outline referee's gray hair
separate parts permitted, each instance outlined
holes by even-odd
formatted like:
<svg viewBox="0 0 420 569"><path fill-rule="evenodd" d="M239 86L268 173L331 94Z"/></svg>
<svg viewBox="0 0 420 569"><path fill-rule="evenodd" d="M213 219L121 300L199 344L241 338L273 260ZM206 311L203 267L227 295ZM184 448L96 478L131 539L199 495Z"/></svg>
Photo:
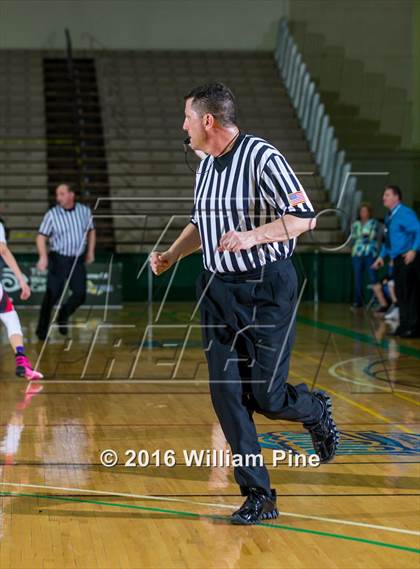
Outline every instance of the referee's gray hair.
<svg viewBox="0 0 420 569"><path fill-rule="evenodd" d="M196 87L184 96L184 100L192 99L192 104L194 108L201 116L207 113L211 114L222 126L226 126L236 125L236 103L235 98L231 90L221 82L212 82Z"/></svg>

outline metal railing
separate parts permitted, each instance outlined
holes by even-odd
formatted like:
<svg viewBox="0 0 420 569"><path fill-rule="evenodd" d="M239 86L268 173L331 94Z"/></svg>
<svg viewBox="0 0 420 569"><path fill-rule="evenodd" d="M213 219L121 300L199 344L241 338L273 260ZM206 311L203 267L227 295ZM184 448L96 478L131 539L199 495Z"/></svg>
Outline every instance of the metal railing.
<svg viewBox="0 0 420 569"><path fill-rule="evenodd" d="M296 43L290 31L286 19L281 19L279 26L277 42L275 52L275 58L285 86L297 115L300 124L303 129L329 197L329 201L342 213L340 220L342 230L349 230L361 202L362 192L357 189L357 178L351 174L351 165L346 159L345 150L339 150L339 144L335 132L315 84L309 73Z"/></svg>

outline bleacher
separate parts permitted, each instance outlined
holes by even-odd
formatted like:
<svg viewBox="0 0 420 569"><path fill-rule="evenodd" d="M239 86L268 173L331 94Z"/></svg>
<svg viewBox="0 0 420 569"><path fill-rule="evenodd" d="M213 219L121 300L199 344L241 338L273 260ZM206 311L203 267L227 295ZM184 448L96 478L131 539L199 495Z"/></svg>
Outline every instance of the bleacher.
<svg viewBox="0 0 420 569"><path fill-rule="evenodd" d="M338 45L329 45L322 35L311 32L304 22L294 21L289 25L310 73L315 82L336 130L340 141L344 148L350 152L395 151L401 147L409 136L410 106L405 89L392 87L388 85L384 74L368 71L362 60L348 57L344 48Z"/></svg>
<svg viewBox="0 0 420 569"><path fill-rule="evenodd" d="M13 250L20 252L34 251L34 230L48 205L46 149L44 111L44 94L42 64L42 56L40 52L19 50L0 50L0 210L12 232Z"/></svg>
<svg viewBox="0 0 420 569"><path fill-rule="evenodd" d="M109 215L103 205L110 201L116 252L147 252L162 237L162 245L171 242L188 220L192 204L194 176L185 163L182 142L186 134L182 131L184 100L183 95L196 85L212 79L222 80L232 88L239 103L239 125L241 130L267 139L282 151L298 175L318 211L329 206L323 184L280 78L272 52L145 52L99 50L86 53L75 53L75 57L87 56L95 58L97 84L99 89L110 193L104 194L96 213ZM0 52L1 75L5 78L0 87L1 114L0 131L0 200L4 207L4 216L12 231L12 247L18 251L34 251L34 239L41 216L48 206L44 97L42 70L43 56L41 52L17 52ZM316 231L317 243L339 244L341 236L337 218L322 217ZM301 238L301 246L314 246L310 234ZM95 183L95 198L102 195L100 183ZM190 152L189 160L196 165L195 157Z"/></svg>

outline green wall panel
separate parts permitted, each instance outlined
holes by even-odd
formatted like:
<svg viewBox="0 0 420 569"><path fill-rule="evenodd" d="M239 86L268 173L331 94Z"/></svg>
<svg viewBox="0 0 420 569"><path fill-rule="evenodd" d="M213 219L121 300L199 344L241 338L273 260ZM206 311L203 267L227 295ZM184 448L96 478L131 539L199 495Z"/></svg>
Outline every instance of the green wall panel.
<svg viewBox="0 0 420 569"><path fill-rule="evenodd" d="M348 303L352 302L353 279L350 255L341 253L321 253L306 252L293 255L293 260L299 279L300 287L307 278L303 296L303 300L313 300L317 289L320 302L344 302ZM122 295L124 302L146 301L148 276L147 263L145 268L138 278L139 273L147 258L147 254L114 254L114 262L122 262ZM202 259L201 254L194 254L183 260L178 268L167 297L167 301L187 301L195 298L195 281L202 268ZM153 297L155 301L162 299L167 289L171 276L172 270L158 277L152 276L153 288ZM17 261L36 262L36 255L16 254ZM97 261L109 262L110 254L98 253Z"/></svg>

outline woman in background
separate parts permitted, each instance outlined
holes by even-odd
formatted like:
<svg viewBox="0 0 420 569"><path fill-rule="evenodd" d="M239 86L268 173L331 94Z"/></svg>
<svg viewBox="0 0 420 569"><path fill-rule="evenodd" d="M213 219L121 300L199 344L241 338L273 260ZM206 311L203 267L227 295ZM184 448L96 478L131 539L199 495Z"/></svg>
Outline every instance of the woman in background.
<svg viewBox="0 0 420 569"><path fill-rule="evenodd" d="M352 225L352 239L353 243L352 252L352 261L354 276L354 287L355 295L353 307L358 309L364 305L363 294L363 285L365 272L367 273L370 285L374 285L377 281L376 271L370 267L376 258L378 250L378 241L377 243L379 225L378 221L372 217L372 210L370 204L362 203L359 209L358 218ZM384 306L387 306L385 299L383 299Z"/></svg>

